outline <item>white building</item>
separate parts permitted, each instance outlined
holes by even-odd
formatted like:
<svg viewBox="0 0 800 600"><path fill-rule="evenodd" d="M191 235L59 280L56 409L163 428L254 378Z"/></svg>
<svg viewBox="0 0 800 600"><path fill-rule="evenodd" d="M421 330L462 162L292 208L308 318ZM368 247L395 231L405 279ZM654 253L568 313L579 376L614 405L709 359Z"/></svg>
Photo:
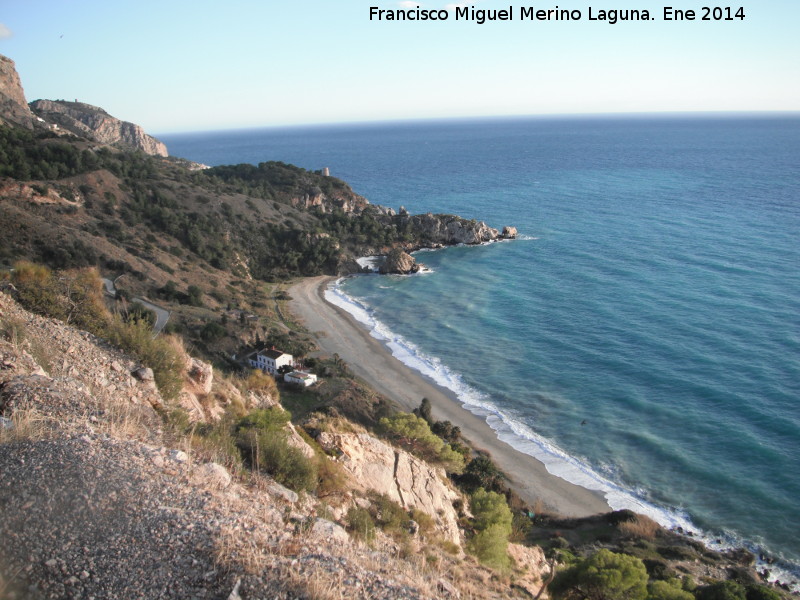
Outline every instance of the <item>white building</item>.
<svg viewBox="0 0 800 600"><path fill-rule="evenodd" d="M294 361L292 355L273 349L267 350L263 350L255 352L249 357L248 362L252 367L260 369L273 375L277 375L279 369L283 366L293 367Z"/></svg>
<svg viewBox="0 0 800 600"><path fill-rule="evenodd" d="M308 387L317 382L317 378L316 374L300 371L293 371L284 375L284 382L305 386Z"/></svg>

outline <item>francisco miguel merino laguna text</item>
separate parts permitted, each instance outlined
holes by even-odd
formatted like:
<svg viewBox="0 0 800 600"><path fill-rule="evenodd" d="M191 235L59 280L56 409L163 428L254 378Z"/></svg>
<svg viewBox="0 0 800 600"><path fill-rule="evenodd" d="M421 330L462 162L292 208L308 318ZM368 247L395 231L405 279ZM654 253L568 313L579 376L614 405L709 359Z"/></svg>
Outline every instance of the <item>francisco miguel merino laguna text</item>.
<svg viewBox="0 0 800 600"><path fill-rule="evenodd" d="M721 21L745 20L744 9L731 7L703 7L699 10L690 9L686 10L663 7L663 20L668 21L698 20ZM370 21L447 21L452 13L444 8L439 10L418 8L404 9L384 9L372 6L369 14ZM588 6L588 21L602 21L612 25L622 21L646 21L655 20L648 9L596 9ZM580 21L583 17L582 11L577 9L562 9L557 6L550 9L539 9L524 6L518 8L518 18L522 21ZM459 6L454 9L455 20L472 21L478 24L483 24L488 21L515 21L513 6L503 9L477 9L473 6Z"/></svg>

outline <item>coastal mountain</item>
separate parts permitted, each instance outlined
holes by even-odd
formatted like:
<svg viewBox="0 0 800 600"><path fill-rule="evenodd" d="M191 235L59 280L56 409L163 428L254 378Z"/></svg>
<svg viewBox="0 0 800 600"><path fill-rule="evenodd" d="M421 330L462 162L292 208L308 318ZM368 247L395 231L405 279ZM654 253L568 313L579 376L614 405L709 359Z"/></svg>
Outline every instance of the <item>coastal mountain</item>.
<svg viewBox="0 0 800 600"><path fill-rule="evenodd" d="M29 129L33 128L33 117L27 104L21 82L13 61L5 56L0 55L0 123L21 126Z"/></svg>
<svg viewBox="0 0 800 600"><path fill-rule="evenodd" d="M45 122L71 133L104 144L115 145L138 150L150 155L168 157L167 147L160 141L144 132L140 126L126 121L122 121L110 115L101 108L84 103L59 100L44 100L40 99L30 103L31 111Z"/></svg>
<svg viewBox="0 0 800 600"><path fill-rule="evenodd" d="M273 302L263 283L277 284L290 276L359 273L358 256L387 255L394 247L406 251L456 244L474 244L512 236L479 222L450 215L415 215L372 204L341 179L280 162L233 165L202 169L186 160L161 156L167 152L137 128L109 116L104 110L86 104L40 100L33 103L35 129L26 128L24 96L11 60L6 62L5 90L16 99L2 115L5 122L13 125L0 129L0 217L5 229L0 242L0 263L10 267L19 259L32 260L59 269L96 265L112 279L121 278L121 293L153 301L171 312L169 327L183 332L204 356L228 356L268 335L269 326L261 318L240 319L238 315L258 315Z"/></svg>

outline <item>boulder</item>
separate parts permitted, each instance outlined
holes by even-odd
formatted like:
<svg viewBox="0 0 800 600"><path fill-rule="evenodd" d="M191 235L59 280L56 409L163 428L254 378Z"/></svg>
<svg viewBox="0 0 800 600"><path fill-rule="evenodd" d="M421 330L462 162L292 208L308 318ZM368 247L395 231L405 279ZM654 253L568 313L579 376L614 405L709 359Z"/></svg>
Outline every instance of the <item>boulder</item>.
<svg viewBox="0 0 800 600"><path fill-rule="evenodd" d="M195 394L186 390L182 390L179 394L178 403L188 414L189 421L193 423L202 423L206 422L206 418L203 407Z"/></svg>
<svg viewBox="0 0 800 600"><path fill-rule="evenodd" d="M509 543L507 549L508 554L521 574L515 577L515 583L533 597L537 597L544 583L550 573L551 567L548 563L541 547L537 546L524 546L520 544Z"/></svg>
<svg viewBox="0 0 800 600"><path fill-rule="evenodd" d="M132 372L133 377L143 382L154 382L154 374L151 368L146 367L142 367Z"/></svg>
<svg viewBox="0 0 800 600"><path fill-rule="evenodd" d="M407 274L416 273L420 268L415 259L409 254L400 248L394 248L389 252L380 268L380 273L385 274Z"/></svg>
<svg viewBox="0 0 800 600"><path fill-rule="evenodd" d="M190 366L188 370L188 375L195 388L195 393L200 394L207 394L211 392L213 381L213 367L209 364L192 357Z"/></svg>
<svg viewBox="0 0 800 600"><path fill-rule="evenodd" d="M501 237L505 239L516 239L518 232L516 228L511 226L505 226L502 231Z"/></svg>
<svg viewBox="0 0 800 600"><path fill-rule="evenodd" d="M308 459L313 459L315 455L313 448L300 436L295 427L290 421L286 426L285 429L288 435L286 441L288 445L297 449Z"/></svg>
<svg viewBox="0 0 800 600"><path fill-rule="evenodd" d="M205 463L198 468L198 473L212 485L212 486L220 488L226 488L231 484L232 478L230 474L226 468L216 463L210 462L209 463Z"/></svg>
<svg viewBox="0 0 800 600"><path fill-rule="evenodd" d="M321 518L316 518L311 529L311 535L321 540L336 544L340 546L345 544L349 544L350 540L350 536L344 528L334 522Z"/></svg>
<svg viewBox="0 0 800 600"><path fill-rule="evenodd" d="M280 498L289 503L294 504L298 502L299 498L297 493L276 482L272 481L267 487L268 492L272 495Z"/></svg>

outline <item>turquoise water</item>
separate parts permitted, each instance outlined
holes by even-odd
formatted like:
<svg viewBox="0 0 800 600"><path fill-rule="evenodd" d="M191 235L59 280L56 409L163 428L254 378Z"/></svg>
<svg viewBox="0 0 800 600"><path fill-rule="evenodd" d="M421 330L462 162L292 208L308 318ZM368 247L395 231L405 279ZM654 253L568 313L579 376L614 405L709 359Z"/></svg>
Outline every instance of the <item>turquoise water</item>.
<svg viewBox="0 0 800 600"><path fill-rule="evenodd" d="M800 564L797 500L800 496L800 249L800 118L586 119L422 123L255 131L162 136L173 154L212 164L282 160L313 169L327 166L373 202L417 212L452 212L520 229L520 241L419 253L431 272L409 277L364 276L344 280L331 295L343 304L361 307L376 336L384 338L398 357L456 391L471 410L484 415L505 441L542 459L555 474L605 493L614 508L633 507L669 525L684 527L725 545L743 543L781 558L784 578Z"/></svg>

